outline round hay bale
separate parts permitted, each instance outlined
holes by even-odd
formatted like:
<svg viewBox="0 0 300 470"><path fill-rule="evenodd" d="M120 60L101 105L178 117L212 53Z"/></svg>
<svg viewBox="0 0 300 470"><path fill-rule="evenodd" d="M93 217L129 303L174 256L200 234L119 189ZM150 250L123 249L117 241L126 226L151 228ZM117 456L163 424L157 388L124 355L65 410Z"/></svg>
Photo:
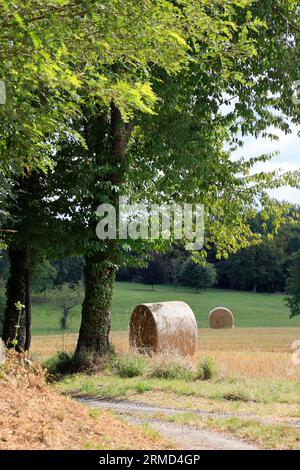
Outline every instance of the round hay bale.
<svg viewBox="0 0 300 470"><path fill-rule="evenodd" d="M150 354L170 350L176 350L184 355L193 355L197 344L198 332L196 320L193 312L189 306L185 303L180 301L172 301L168 302L139 304L131 314L129 338L131 347L141 352Z"/></svg>
<svg viewBox="0 0 300 470"><path fill-rule="evenodd" d="M232 313L229 309L222 307L217 307L212 310L209 314L209 324L210 328L215 329L227 329L234 328L234 318Z"/></svg>

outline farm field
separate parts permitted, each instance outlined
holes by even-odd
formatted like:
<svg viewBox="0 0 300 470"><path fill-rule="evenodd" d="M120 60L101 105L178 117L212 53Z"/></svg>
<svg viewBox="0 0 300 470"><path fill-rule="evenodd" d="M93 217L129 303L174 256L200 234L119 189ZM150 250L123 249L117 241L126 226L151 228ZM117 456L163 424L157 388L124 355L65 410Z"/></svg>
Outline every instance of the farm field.
<svg viewBox="0 0 300 470"><path fill-rule="evenodd" d="M218 432L249 442L264 448L289 448L298 449L300 440L299 426L300 420L300 366L292 365L291 344L296 338L299 332L298 328L238 328L233 330L218 330L199 329L199 347L193 358L186 361L196 370L201 361L209 357L214 359L217 373L209 380L196 380L178 376L173 378L161 377L161 369L168 370L182 361L175 356L169 364L169 358L161 358L145 359L146 366L133 377L120 375L111 365L94 374L85 374L65 375L53 385L59 392L79 398L89 406L101 408L105 406L129 420L139 420L171 427L184 426L192 432L202 429ZM33 338L32 353L34 358L41 362L62 348L62 338L58 335L46 336L37 336ZM126 367L130 370L134 356L128 354L128 334L124 331L114 331L111 335L111 340L119 357L122 357ZM65 335L64 344L65 350L73 350L76 343L77 334ZM147 414L142 410L148 408Z"/></svg>
<svg viewBox="0 0 300 470"><path fill-rule="evenodd" d="M254 378L285 378L289 380L296 380L300 378L300 367L292 364L292 342L300 338L300 331L296 328L238 328L230 330L199 329L199 342L197 350L193 358L194 364L202 357L208 356L214 358L222 374L228 376L242 376ZM61 350L72 351L76 347L77 334L60 335L34 336L31 351L34 358L41 362ZM129 353L128 331L112 331L111 336L111 341L118 353L125 354Z"/></svg>
<svg viewBox="0 0 300 470"><path fill-rule="evenodd" d="M199 328L199 339L197 351L189 361L195 370L202 359L213 358L217 371L216 376L207 381L189 380L179 377L172 379L153 377L146 369L136 377L121 377L109 367L93 375L77 374L63 377L53 385L59 392L73 396L94 398L93 407L103 406L103 400L118 415L115 403L121 403L128 421L152 422L134 403L153 408L151 414L164 430L167 425L171 429L182 426L193 432L204 431L222 433L236 439L241 439L264 448L299 448L300 435L297 428L300 416L300 367L292 363L292 342L300 338L300 319L290 320L283 295L268 295L212 289L198 295L190 289L159 286L153 290L140 284L118 283L115 288L113 301L111 342L118 356L131 359L128 342L128 323L132 310L138 303L180 299L188 303L196 314ZM34 305L32 357L42 363L60 351L73 351L76 345L80 316L80 307L76 307L71 315L70 332L63 335L59 333L59 312L53 310L50 304ZM207 313L219 304L233 309L236 327L230 330L212 330L207 327ZM171 416L162 411L170 406L174 409ZM127 406L134 408L128 413Z"/></svg>
<svg viewBox="0 0 300 470"><path fill-rule="evenodd" d="M205 292L196 293L193 289L180 287L166 286L156 286L153 292L149 286L133 283L116 283L114 290L112 309L112 329L118 331L127 330L131 312L138 303L174 300L181 300L189 304L195 314L199 328L207 328L207 319L209 311L216 306L225 306L233 311L235 318L235 324L237 328L254 327L300 327L300 317L289 320L289 312L285 304L284 295L276 294L263 294L216 289L211 289ZM34 304L33 309L33 335L60 334L59 320L60 312L50 304ZM78 305L71 312L69 325L71 334L78 332L80 321L80 306Z"/></svg>
<svg viewBox="0 0 300 470"><path fill-rule="evenodd" d="M195 313L199 328L199 341L197 350L193 358L187 360L195 371L201 361L212 357L217 371L211 380L187 380L183 377L167 378L152 376L149 370L155 367L155 359L145 359L147 368L133 377L121 376L109 366L94 374L65 375L51 386L65 394L95 401L86 405L96 407L104 405L100 398L105 398L105 404L117 413L116 402L125 408L120 411L121 416L126 415L125 419L149 423L158 422L162 429L184 426L196 434L198 429L225 434L263 448L299 448L300 436L298 426L300 415L300 367L292 363L292 343L300 338L300 319L290 320L283 295L268 295L212 289L206 292L197 294L190 289L159 286L153 291L149 287L138 284L118 283L114 291L111 340L118 357L128 358L129 364L133 356L129 354L128 335L128 322L133 308L139 303L172 300L182 300L188 303ZM33 339L31 351L32 358L42 363L62 350L72 352L76 345L80 316L80 307L76 307L71 315L70 332L62 335L59 329L59 312L53 310L50 304L35 304L33 318ZM207 315L212 308L219 305L229 307L234 312L236 327L230 330L212 330L207 327ZM152 411L147 416L139 410L139 406L152 407ZM171 405L173 409L172 414L163 411Z"/></svg>

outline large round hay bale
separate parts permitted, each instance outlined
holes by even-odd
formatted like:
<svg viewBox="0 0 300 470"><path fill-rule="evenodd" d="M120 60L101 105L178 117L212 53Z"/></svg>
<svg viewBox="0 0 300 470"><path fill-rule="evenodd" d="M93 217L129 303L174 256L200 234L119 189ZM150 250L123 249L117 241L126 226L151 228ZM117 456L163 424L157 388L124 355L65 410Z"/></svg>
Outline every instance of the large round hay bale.
<svg viewBox="0 0 300 470"><path fill-rule="evenodd" d="M179 301L172 301L168 302L139 304L132 313L130 323L130 330L129 337L131 346L141 352L152 353L175 350L185 355L193 355L196 349L198 334L196 319L192 310L186 303Z"/></svg>
<svg viewBox="0 0 300 470"><path fill-rule="evenodd" d="M234 318L232 313L229 309L222 307L217 307L212 310L209 314L209 324L210 328L215 329L229 329L234 327Z"/></svg>

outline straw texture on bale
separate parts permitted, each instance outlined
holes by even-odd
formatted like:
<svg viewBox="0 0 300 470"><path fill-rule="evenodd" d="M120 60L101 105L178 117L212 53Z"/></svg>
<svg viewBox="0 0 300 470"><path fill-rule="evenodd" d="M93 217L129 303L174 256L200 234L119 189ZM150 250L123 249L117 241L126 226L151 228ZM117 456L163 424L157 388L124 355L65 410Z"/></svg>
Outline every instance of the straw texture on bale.
<svg viewBox="0 0 300 470"><path fill-rule="evenodd" d="M197 325L194 314L190 307L186 303L179 301L168 302L140 304L134 310L131 316L129 337L131 347L141 352L154 353L170 350L176 350L184 355L193 355L196 349L198 334Z"/></svg>
<svg viewBox="0 0 300 470"><path fill-rule="evenodd" d="M229 329L234 327L234 318L232 313L229 309L222 307L217 307L212 310L209 314L209 324L210 328L215 329Z"/></svg>

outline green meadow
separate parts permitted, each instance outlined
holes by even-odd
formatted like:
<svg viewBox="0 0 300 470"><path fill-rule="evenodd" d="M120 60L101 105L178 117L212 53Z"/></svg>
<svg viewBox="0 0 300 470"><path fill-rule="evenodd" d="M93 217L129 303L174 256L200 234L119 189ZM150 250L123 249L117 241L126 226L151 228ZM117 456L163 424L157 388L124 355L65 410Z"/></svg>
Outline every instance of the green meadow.
<svg viewBox="0 0 300 470"><path fill-rule="evenodd" d="M285 304L285 296L278 294L264 294L216 289L211 289L207 291L196 293L194 289L162 285L154 287L154 291L148 286L140 284L123 282L115 284L112 307L112 330L127 330L131 313L135 306L140 303L180 300L186 302L193 310L200 328L208 327L208 314L211 309L218 306L224 306L231 309L235 315L235 327L300 327L300 317L289 320L289 312ZM60 314L59 310L50 304L34 304L33 309L33 335L39 335L56 334L60 332L60 326L59 322ZM69 324L71 333L78 332L80 321L80 304L71 311Z"/></svg>

